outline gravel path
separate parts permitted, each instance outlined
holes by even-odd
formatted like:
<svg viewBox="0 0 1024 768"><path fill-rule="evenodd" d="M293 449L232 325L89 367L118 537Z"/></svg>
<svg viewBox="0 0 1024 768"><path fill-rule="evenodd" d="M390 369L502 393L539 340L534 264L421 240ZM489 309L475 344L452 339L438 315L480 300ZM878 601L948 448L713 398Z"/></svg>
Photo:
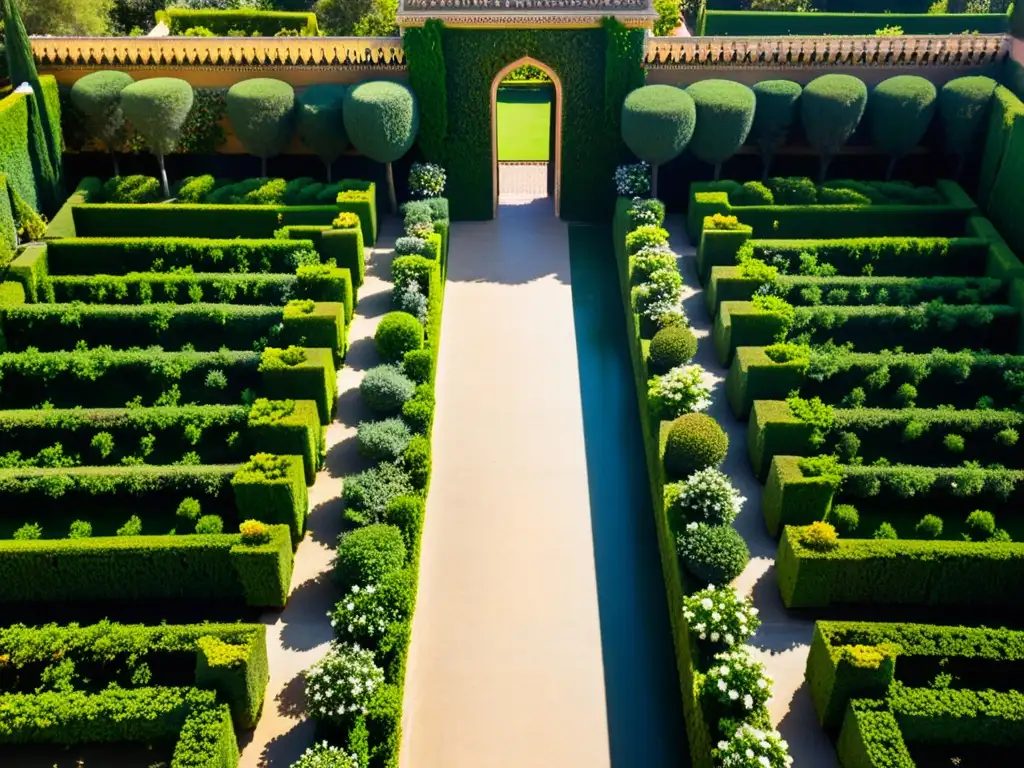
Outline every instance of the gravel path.
<svg viewBox="0 0 1024 768"><path fill-rule="evenodd" d="M380 317L391 309L390 268L393 244L399 228L398 220L381 220L382 231L376 247L367 251L367 272L348 334L349 349L344 366L338 373L338 406L334 422L328 426L326 438L327 460L310 491L309 531L296 550L290 598L284 611L268 613L261 619L267 626L270 675L262 716L254 732L242 743L241 768L286 768L313 742L315 725L304 716L304 686L302 672L325 655L333 635L327 616L337 597L330 575L336 540L342 528L341 478L367 467L356 451L355 436L358 422L372 418L362 405L358 389L366 370L379 362L373 338Z"/></svg>
<svg viewBox="0 0 1024 768"><path fill-rule="evenodd" d="M713 323L708 314L702 289L697 278L694 247L689 243L684 220L669 218L671 248L682 256L680 266L684 280L684 309L700 342L695 361L709 371L714 389L712 404L707 413L719 422L729 436L729 451L722 469L747 500L734 525L750 546L751 560L734 584L742 594L752 595L762 621L761 627L750 643L757 650L774 682L774 694L768 705L772 721L789 743L795 768L827 768L836 765L835 752L827 736L818 724L804 678L806 662L814 626L813 620L794 617L782 604L775 576L775 558L778 543L766 531L761 510L762 486L754 476L747 453L747 423L737 420L729 407L724 390L727 370L717 363L710 337Z"/></svg>

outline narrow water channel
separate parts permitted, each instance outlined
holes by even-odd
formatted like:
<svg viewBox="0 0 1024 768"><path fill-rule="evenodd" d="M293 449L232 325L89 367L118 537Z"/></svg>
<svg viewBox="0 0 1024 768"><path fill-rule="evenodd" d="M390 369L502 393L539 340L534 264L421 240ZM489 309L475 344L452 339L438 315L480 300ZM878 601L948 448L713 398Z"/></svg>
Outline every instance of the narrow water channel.
<svg viewBox="0 0 1024 768"><path fill-rule="evenodd" d="M665 591L661 573L634 382L624 326L609 226L569 225L572 295L596 568L611 761L615 768L686 766L689 760Z"/></svg>

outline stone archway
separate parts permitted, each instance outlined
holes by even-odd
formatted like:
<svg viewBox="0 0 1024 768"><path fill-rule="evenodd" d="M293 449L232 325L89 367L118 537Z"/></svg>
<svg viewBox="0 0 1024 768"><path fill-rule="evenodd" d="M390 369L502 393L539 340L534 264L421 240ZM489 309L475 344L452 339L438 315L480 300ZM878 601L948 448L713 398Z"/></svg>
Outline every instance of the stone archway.
<svg viewBox="0 0 1024 768"><path fill-rule="evenodd" d="M560 214L562 128L563 95L561 79L551 67L532 57L524 56L503 67L496 75L491 83L490 107L493 214L497 215L499 195L498 143L497 120L497 98L499 85L508 74L520 66L528 64L537 67L549 76L554 86L555 98L553 107L554 141L553 159L554 167L554 213L556 217Z"/></svg>

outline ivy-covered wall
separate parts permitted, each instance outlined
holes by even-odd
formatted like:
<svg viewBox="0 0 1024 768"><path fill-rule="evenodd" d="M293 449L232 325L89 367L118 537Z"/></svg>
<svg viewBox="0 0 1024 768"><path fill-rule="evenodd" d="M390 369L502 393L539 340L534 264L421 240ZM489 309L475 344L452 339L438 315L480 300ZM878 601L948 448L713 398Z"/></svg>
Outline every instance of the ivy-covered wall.
<svg viewBox="0 0 1024 768"><path fill-rule="evenodd" d="M567 30L539 29L431 29L406 33L411 81L426 111L437 108L435 80L444 74L447 118L424 119L419 144L428 159L444 163L448 172L448 194L454 219L489 219L492 215L491 81L505 65L527 55L548 65L559 77L563 88L561 214L564 219L584 220L608 219L614 202L612 176L621 148L617 121L622 101L630 89L643 83L642 56L643 30L626 30L609 20L604 28ZM617 62L606 71L606 63L611 57ZM440 31L440 52L433 36ZM410 42L409 35L422 36Z"/></svg>

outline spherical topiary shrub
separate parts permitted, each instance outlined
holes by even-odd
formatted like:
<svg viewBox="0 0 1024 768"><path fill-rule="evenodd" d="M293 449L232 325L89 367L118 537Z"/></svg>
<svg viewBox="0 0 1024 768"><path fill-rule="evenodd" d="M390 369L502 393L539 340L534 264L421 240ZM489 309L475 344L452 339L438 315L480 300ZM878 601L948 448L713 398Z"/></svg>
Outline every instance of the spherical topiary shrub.
<svg viewBox="0 0 1024 768"><path fill-rule="evenodd" d="M721 79L707 79L695 83L687 88L687 92L693 99L696 110L696 125L689 148L696 157L714 166L716 180L720 177L721 165L736 153L746 140L753 124L756 101L754 92L745 84Z"/></svg>
<svg viewBox="0 0 1024 768"><path fill-rule="evenodd" d="M405 450L412 437L409 427L399 418L391 418L380 421L359 423L357 434L357 444L360 455L374 461L392 461L400 457Z"/></svg>
<svg viewBox="0 0 1024 768"><path fill-rule="evenodd" d="M994 516L989 512L981 510L975 510L968 515L966 522L968 533L972 541L984 541L990 538L995 531L996 527Z"/></svg>
<svg viewBox="0 0 1024 768"><path fill-rule="evenodd" d="M314 152L326 166L328 184L332 180L331 167L335 160L343 153L350 143L343 122L343 105L348 90L348 86L337 84L317 84L309 87L297 96L297 123L299 137L303 144Z"/></svg>
<svg viewBox="0 0 1024 768"><path fill-rule="evenodd" d="M928 79L914 75L901 75L884 80L875 87L870 96L868 114L873 143L891 156L887 176L891 177L896 161L916 147L927 132L936 111L937 89Z"/></svg>
<svg viewBox="0 0 1024 768"><path fill-rule="evenodd" d="M125 120L121 105L121 93L125 88L134 83L134 79L127 73L116 71L98 71L86 75L75 82L70 90L70 101L84 115L90 134L105 144L113 159L115 177L120 176L116 154L116 149L125 133Z"/></svg>
<svg viewBox="0 0 1024 768"><path fill-rule="evenodd" d="M683 152L692 138L696 122L696 110L692 97L682 89L667 85L649 85L634 90L628 94L623 104L621 116L621 135L626 146L639 158L649 163L652 168L652 196L657 197L657 167L672 160Z"/></svg>
<svg viewBox="0 0 1024 768"><path fill-rule="evenodd" d="M860 521L858 509L851 505L836 505L830 512L827 518L827 522L831 523L837 531L844 535L848 535L852 534L857 530Z"/></svg>
<svg viewBox="0 0 1024 768"><path fill-rule="evenodd" d="M385 576L404 567L407 552L401 531L393 525L372 524L341 535L333 567L334 576L343 591L347 591L354 585L378 584Z"/></svg>
<svg viewBox="0 0 1024 768"><path fill-rule="evenodd" d="M697 350L697 340L691 329L683 325L672 325L658 331L654 336L650 345L649 359L650 373L655 374L663 374L676 367L691 362Z"/></svg>
<svg viewBox="0 0 1024 768"><path fill-rule="evenodd" d="M160 168L162 185L165 197L170 197L164 157L175 149L180 138L182 128L193 106L194 94L192 87L187 81L176 78L150 78L129 85L122 90L120 104L125 117L131 123L133 128L145 141L151 152L157 157Z"/></svg>
<svg viewBox="0 0 1024 768"><path fill-rule="evenodd" d="M223 520L220 516L211 514L200 517L196 524L195 529L197 534L219 534L223 532Z"/></svg>
<svg viewBox="0 0 1024 768"><path fill-rule="evenodd" d="M666 442L664 458L665 469L671 479L685 479L695 472L710 467L719 467L724 460L728 449L728 437L717 422L708 415L700 413L689 413L681 416L672 422Z"/></svg>
<svg viewBox="0 0 1024 768"><path fill-rule="evenodd" d="M831 551L838 547L838 536L835 527L828 522L818 521L807 526L800 531L800 543L813 550L821 552Z"/></svg>
<svg viewBox="0 0 1024 768"><path fill-rule="evenodd" d="M788 80L764 80L751 86L756 98L756 108L750 136L760 153L763 161L763 178L768 179L774 154L785 145L791 128L796 119L798 103L802 92L801 84Z"/></svg>
<svg viewBox="0 0 1024 768"><path fill-rule="evenodd" d="M879 540L894 540L898 539L897 533L892 525L886 522L881 524L876 530L873 535L873 538Z"/></svg>
<svg viewBox="0 0 1024 768"><path fill-rule="evenodd" d="M399 366L391 365L380 365L367 372L360 385L360 392L366 405L372 410L379 413L389 414L398 412L405 402L413 397L417 385L409 378L402 373Z"/></svg>
<svg viewBox="0 0 1024 768"><path fill-rule="evenodd" d="M921 518L915 527L915 532L920 538L927 539L934 539L939 537L943 530L943 520L936 515L928 514Z"/></svg>
<svg viewBox="0 0 1024 768"><path fill-rule="evenodd" d="M807 84L801 98L801 119L808 142L821 155L820 180L824 179L831 159L844 145L856 129L864 113L868 97L868 91L863 81L851 75L837 74L827 74L819 77Z"/></svg>
<svg viewBox="0 0 1024 768"><path fill-rule="evenodd" d="M282 152L291 136L295 113L295 93L291 85L283 81L271 78L252 78L235 84L229 90L226 97L227 110L234 132L249 153L261 158L261 176L266 177L266 160Z"/></svg>
<svg viewBox="0 0 1024 768"><path fill-rule="evenodd" d="M677 538L677 551L683 566L703 584L723 585L729 583L741 573L749 560L749 550L742 536L733 527L724 525L712 526L702 523L689 525L684 533Z"/></svg>
<svg viewBox="0 0 1024 768"><path fill-rule="evenodd" d="M968 154L981 145L987 124L994 92L998 84L994 79L982 76L968 76L954 79L945 84L939 93L938 107L945 137L945 144L947 151L956 156L958 161L958 174Z"/></svg>
<svg viewBox="0 0 1024 768"><path fill-rule="evenodd" d="M406 352L419 349L423 346L424 336L424 331L423 327L416 317L406 312L396 311L387 314L382 318L376 331L375 338L376 347L381 358L389 362L396 362L401 361Z"/></svg>

